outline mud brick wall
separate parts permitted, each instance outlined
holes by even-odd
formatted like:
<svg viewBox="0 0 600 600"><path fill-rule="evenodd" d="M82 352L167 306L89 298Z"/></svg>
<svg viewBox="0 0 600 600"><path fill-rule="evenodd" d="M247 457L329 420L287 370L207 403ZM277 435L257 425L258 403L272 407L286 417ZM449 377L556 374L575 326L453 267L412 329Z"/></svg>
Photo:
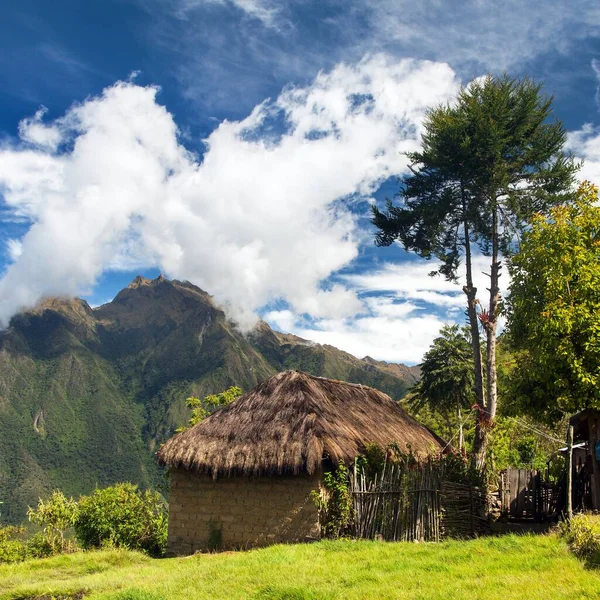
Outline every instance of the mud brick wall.
<svg viewBox="0 0 600 600"><path fill-rule="evenodd" d="M311 491L319 488L319 475L310 476L306 474L268 477L222 477L215 481L209 476L173 468L170 473L170 485L169 526L167 554L171 556L187 554L210 549L209 538L213 543L220 537L221 549L245 548L283 542L294 542L318 539L320 535L317 510L310 496Z"/></svg>

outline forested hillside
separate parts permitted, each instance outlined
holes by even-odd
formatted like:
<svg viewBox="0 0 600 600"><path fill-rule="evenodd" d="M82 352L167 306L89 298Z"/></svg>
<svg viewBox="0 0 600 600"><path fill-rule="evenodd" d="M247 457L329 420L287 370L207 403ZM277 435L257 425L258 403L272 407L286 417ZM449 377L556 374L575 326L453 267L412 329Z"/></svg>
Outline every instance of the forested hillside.
<svg viewBox="0 0 600 600"><path fill-rule="evenodd" d="M36 503L38 497L57 487L74 496L124 479L145 485L159 485L161 476L152 456L158 445L189 418L185 400L190 395L203 396L236 384L246 390L280 370L294 368L315 374L371 385L399 399L418 378L418 369L366 359L360 360L331 346L323 346L273 331L264 321L246 337L234 327L206 293L189 283L138 277L111 302L92 310L84 300L49 299L33 310L13 318L10 328L0 334L0 501L1 521L22 521L27 507Z"/></svg>

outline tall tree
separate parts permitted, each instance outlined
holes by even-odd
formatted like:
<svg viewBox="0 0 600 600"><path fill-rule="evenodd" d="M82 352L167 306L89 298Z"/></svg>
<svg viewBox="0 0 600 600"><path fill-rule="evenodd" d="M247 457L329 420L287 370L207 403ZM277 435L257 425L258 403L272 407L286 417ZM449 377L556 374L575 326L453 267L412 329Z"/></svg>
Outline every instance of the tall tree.
<svg viewBox="0 0 600 600"><path fill-rule="evenodd" d="M555 207L547 218L537 214L523 240L521 250L509 263L512 280L509 298L509 338L521 354L519 368L514 372L513 385L525 407L548 420L587 408L600 409L600 208L598 204L598 188L586 182L580 186L575 204ZM600 508L600 465L594 449L598 441L598 430L594 419L588 419L592 471L591 490L593 508Z"/></svg>
<svg viewBox="0 0 600 600"><path fill-rule="evenodd" d="M488 432L497 411L496 350L496 333L500 299L499 285L502 257L512 253L530 217L570 198L575 173L578 167L571 157L561 153L567 135L561 123L550 119L552 99L542 94L540 85L528 78L516 79L506 75L476 80L461 90L456 101L430 110L426 116L421 151L409 154L411 172L404 180L399 196L403 202L397 207L388 199L386 212L373 208L373 223L377 226L376 245L387 246L400 239L406 249L428 259L435 258L442 262L437 272L450 281L458 281L464 263L464 288L474 361L475 393L480 409L477 421L473 460L478 468L484 469ZM490 258L488 308L478 311L479 302L473 278L473 246ZM486 337L487 379L483 375L484 368L478 322L482 325Z"/></svg>
<svg viewBox="0 0 600 600"><path fill-rule="evenodd" d="M474 392L474 381L473 358L468 333L461 331L458 326L444 326L440 332L440 336L436 338L425 355L421 364L421 379L414 389L414 395L411 402L414 408L418 409L426 405L431 409L449 417L452 413L456 414L458 429L458 445L460 450L464 447L462 410L471 407L475 399Z"/></svg>
<svg viewBox="0 0 600 600"><path fill-rule="evenodd" d="M530 230L524 235L520 251L510 260L511 288L507 301L508 337L511 345L518 353L519 365L511 375L513 392L520 398L522 408L549 422L555 421L562 416L587 408L600 408L600 208L598 204L598 188L587 182L579 187L577 200L572 204L553 208L548 216L537 215L533 218Z"/></svg>

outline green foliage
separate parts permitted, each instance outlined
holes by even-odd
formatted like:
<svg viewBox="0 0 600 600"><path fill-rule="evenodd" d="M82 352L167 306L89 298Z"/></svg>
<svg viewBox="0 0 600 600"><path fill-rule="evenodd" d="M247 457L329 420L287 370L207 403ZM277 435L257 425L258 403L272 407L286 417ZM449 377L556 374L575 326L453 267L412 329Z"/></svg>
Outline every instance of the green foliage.
<svg viewBox="0 0 600 600"><path fill-rule="evenodd" d="M443 414L449 414L456 413L457 409L471 407L475 399L473 391L474 379L474 371L472 351L468 330L461 329L456 325L443 327L440 331L440 336L434 339L431 346L424 356L421 365L421 380L413 389L414 395L411 403L418 409L426 404Z"/></svg>
<svg viewBox="0 0 600 600"><path fill-rule="evenodd" d="M512 374L512 389L522 408L550 422L555 421L564 415L589 407L600 408L600 209L598 203L598 188L585 182L579 187L576 202L552 208L549 217L537 214L532 220L530 230L524 234L519 254L513 257L510 267L512 282L508 303L509 311L508 324L511 342L515 350L518 364Z"/></svg>
<svg viewBox="0 0 600 600"><path fill-rule="evenodd" d="M525 417L520 417L518 421L511 417L499 416L496 421L490 436L490 448L494 463L494 470L501 471L508 467L523 468L532 468L545 472L548 462L555 454L558 444L544 436L557 436L556 431ZM537 434L528 429L524 425L535 428L544 435Z"/></svg>
<svg viewBox="0 0 600 600"><path fill-rule="evenodd" d="M582 513L574 516L569 520L565 520L559 524L559 532L574 553L581 558L585 559L590 563L600 567L600 516L596 515Z"/></svg>
<svg viewBox="0 0 600 600"><path fill-rule="evenodd" d="M339 538L347 534L352 518L352 500L349 489L349 471L341 460L335 471L324 473L321 490L312 492L313 499L319 511L319 518L322 536L328 538Z"/></svg>
<svg viewBox="0 0 600 600"><path fill-rule="evenodd" d="M9 563L23 561L26 557L26 548L21 536L24 531L22 527L8 526L0 528L0 563Z"/></svg>
<svg viewBox="0 0 600 600"><path fill-rule="evenodd" d="M36 509L28 508L28 517L30 521L43 527L43 535L46 541L46 546L52 549L51 554L68 552L74 549L72 542L64 537L66 530L74 526L77 519L79 510L77 502L71 498L67 498L61 491L55 490L47 501L40 498ZM32 548L42 548L44 545L40 539L33 543Z"/></svg>
<svg viewBox="0 0 600 600"><path fill-rule="evenodd" d="M188 408L192 409L192 416L190 417L188 427L180 427L176 432L181 432L201 422L214 411L229 404L241 396L243 392L241 388L236 386L232 386L220 393L206 396L201 400L197 397L191 397L187 398L186 403Z"/></svg>
<svg viewBox="0 0 600 600"><path fill-rule="evenodd" d="M435 339L430 348L426 353L421 364L421 380L413 389L412 403L417 410L427 405L447 418L456 421L460 432L458 444L460 450L463 446L463 431L462 410L470 408L476 400L474 392L474 368L473 353L468 330L460 328L456 325L443 327L440 332L440 336Z"/></svg>
<svg viewBox="0 0 600 600"><path fill-rule="evenodd" d="M504 75L474 81L461 90L455 102L431 109L425 120L421 151L410 153L411 173L403 179L402 204L396 207L389 199L385 212L373 207L373 224L377 227L376 245L389 246L398 239L406 249L428 259L435 258L442 264L431 275L439 274L456 283L464 264L467 314L471 330L475 396L480 408L474 444L474 456L480 469L484 467L487 431L495 416L497 406L495 352L495 340L500 303L499 280L502 255L508 256L515 251L515 241L528 225L528 220L537 212L546 213L550 207L571 198L571 190L578 165L562 153L567 134L560 122L550 120L552 99L542 94L540 85L527 78L517 79ZM473 243L490 259L489 308L483 310L474 286L471 260ZM487 379L485 392L478 321L482 324L487 340Z"/></svg>
<svg viewBox="0 0 600 600"><path fill-rule="evenodd" d="M531 215L544 211L568 197L577 167L570 158L560 153L567 135L560 121L550 121L552 99L542 94L540 85L527 78L515 79L505 75L472 82L461 91L456 102L431 109L426 118L421 151L408 153L414 169L403 181L404 187L400 193L405 203L396 208L389 200L385 214L373 207L373 221L378 229L376 241L379 245L390 245L398 238L407 249L427 258L436 258L442 262L439 272L450 280L456 280L465 246L471 238L487 251L494 235L499 235L500 246L505 255L512 253L515 232L524 229ZM495 229L492 217L499 212L501 230Z"/></svg>
<svg viewBox="0 0 600 600"><path fill-rule="evenodd" d="M26 558L45 558L59 554L63 551L58 540L50 537L43 532L38 532L27 539L25 544L26 548ZM72 546L69 550L73 550Z"/></svg>
<svg viewBox="0 0 600 600"><path fill-rule="evenodd" d="M152 556L162 556L166 548L167 526L168 517L165 503L157 493L149 490L142 492L134 484L124 483L94 491L91 495L82 497L79 502L79 510L75 525L76 537L84 549L111 546L143 551Z"/></svg>
<svg viewBox="0 0 600 600"><path fill-rule="evenodd" d="M221 550L222 546L222 528L218 526L211 520L209 523L209 527L208 546L209 551L217 551Z"/></svg>

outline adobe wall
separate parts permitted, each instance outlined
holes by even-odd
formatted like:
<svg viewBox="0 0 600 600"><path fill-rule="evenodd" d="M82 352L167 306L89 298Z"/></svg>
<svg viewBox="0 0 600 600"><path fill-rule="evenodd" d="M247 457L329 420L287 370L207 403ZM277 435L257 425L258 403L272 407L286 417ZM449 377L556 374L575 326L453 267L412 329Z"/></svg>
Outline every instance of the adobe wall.
<svg viewBox="0 0 600 600"><path fill-rule="evenodd" d="M293 542L313 540L320 537L317 508L310 496L311 491L319 488L319 475L310 476L306 474L269 477L222 477L215 481L209 476L178 469L171 469L170 476L169 526L167 552L169 556L186 554L209 549L209 536L215 537L215 530L221 530L221 549L244 548L283 542Z"/></svg>

